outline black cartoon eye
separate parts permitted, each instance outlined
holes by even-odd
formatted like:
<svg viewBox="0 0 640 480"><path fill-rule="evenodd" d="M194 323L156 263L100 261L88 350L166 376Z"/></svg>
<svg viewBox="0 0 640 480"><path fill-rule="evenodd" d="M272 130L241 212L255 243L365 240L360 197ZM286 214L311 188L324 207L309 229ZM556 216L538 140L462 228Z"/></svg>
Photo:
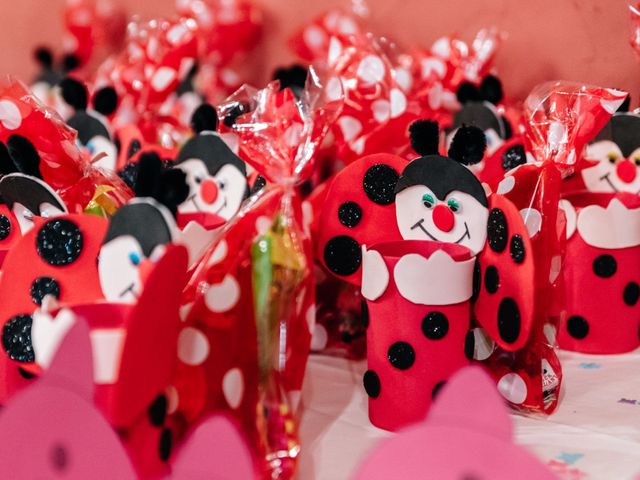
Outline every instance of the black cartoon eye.
<svg viewBox="0 0 640 480"><path fill-rule="evenodd" d="M450 198L447 202L447 204L450 210L455 213L456 211L457 213L460 209L460 204L458 200L454 198Z"/></svg>
<svg viewBox="0 0 640 480"><path fill-rule="evenodd" d="M610 163L613 164L615 164L618 158L617 154L613 152L607 155L607 159L608 158Z"/></svg>
<svg viewBox="0 0 640 480"><path fill-rule="evenodd" d="M640 166L640 157L636 157L634 160L634 162L636 166Z"/></svg>
<svg viewBox="0 0 640 480"><path fill-rule="evenodd" d="M202 177L198 176L197 177L196 175L195 180L197 184L201 184L202 183L204 179Z"/></svg>
<svg viewBox="0 0 640 480"><path fill-rule="evenodd" d="M219 188L219 189L224 190L226 187L226 182L224 181L220 181L219 186L218 184Z"/></svg>
<svg viewBox="0 0 640 480"><path fill-rule="evenodd" d="M435 202L433 195L429 194L424 194L422 198L422 201L426 208L431 208L434 206Z"/></svg>

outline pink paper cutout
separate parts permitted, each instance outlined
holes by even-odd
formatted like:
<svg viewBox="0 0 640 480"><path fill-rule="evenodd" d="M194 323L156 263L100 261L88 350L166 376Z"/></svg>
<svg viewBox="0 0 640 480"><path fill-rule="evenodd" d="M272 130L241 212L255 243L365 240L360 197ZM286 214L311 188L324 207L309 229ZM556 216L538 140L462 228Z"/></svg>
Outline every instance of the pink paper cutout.
<svg viewBox="0 0 640 480"><path fill-rule="evenodd" d="M458 480L462 478L490 478L494 480L506 480L516 478L523 480L549 480L555 478L542 463L524 449L512 443L511 423L502 400L496 391L495 385L479 367L467 367L451 378L438 397L427 420L423 423L406 428L393 437L384 440L364 459L353 478L357 480L380 480L392 478L436 478L440 480Z"/></svg>

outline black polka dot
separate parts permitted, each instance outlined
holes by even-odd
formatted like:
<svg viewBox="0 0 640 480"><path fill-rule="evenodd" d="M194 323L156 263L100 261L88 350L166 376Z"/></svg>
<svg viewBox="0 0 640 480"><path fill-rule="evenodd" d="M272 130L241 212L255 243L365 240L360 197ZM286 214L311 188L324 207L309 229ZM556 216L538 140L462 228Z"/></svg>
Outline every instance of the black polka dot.
<svg viewBox="0 0 640 480"><path fill-rule="evenodd" d="M363 377L363 382L365 390L368 396L372 398L376 398L380 395L381 385L379 377L375 371L371 370L367 370Z"/></svg>
<svg viewBox="0 0 640 480"><path fill-rule="evenodd" d="M446 383L445 381L440 381L433 387L431 395L432 396L432 400L435 400L439 393Z"/></svg>
<svg viewBox="0 0 640 480"><path fill-rule="evenodd" d="M24 363L34 362L35 358L31 338L32 317L29 315L18 315L11 318L4 326L2 332L2 343L4 349L12 360Z"/></svg>
<svg viewBox="0 0 640 480"><path fill-rule="evenodd" d="M577 339L581 339L585 338L588 334L589 330L589 326L587 321L583 317L576 315L570 317L567 321L567 331L573 338Z"/></svg>
<svg viewBox="0 0 640 480"><path fill-rule="evenodd" d="M167 410L167 400L165 395L159 394L155 399L149 407L147 412L150 420L151 424L157 426L162 426L164 422L166 416Z"/></svg>
<svg viewBox="0 0 640 480"><path fill-rule="evenodd" d="M640 297L640 286L635 282L631 282L626 285L623 294L623 299L625 304L629 306L633 306L637 304L638 300Z"/></svg>
<svg viewBox="0 0 640 480"><path fill-rule="evenodd" d="M66 448L62 444L56 443L51 447L50 454L50 459L53 469L58 472L63 472L67 469L68 463L68 453Z"/></svg>
<svg viewBox="0 0 640 480"><path fill-rule="evenodd" d="M391 365L400 370L405 370L411 367L415 360L415 351L407 342L399 341L391 345L388 350L388 360L390 361Z"/></svg>
<svg viewBox="0 0 640 480"><path fill-rule="evenodd" d="M33 302L37 305L42 305L43 298L47 295L51 295L57 299L60 299L60 287L57 281L50 277L38 277L32 284L30 290L30 294Z"/></svg>
<svg viewBox="0 0 640 480"><path fill-rule="evenodd" d="M504 170L510 170L518 166L526 163L526 153L523 144L518 144L513 146L506 150L502 157L502 166Z"/></svg>
<svg viewBox="0 0 640 480"><path fill-rule="evenodd" d="M521 323L520 311L515 301L508 297L504 297L500 303L498 311L498 326L499 334L502 340L509 344L513 343L517 340L520 333Z"/></svg>
<svg viewBox="0 0 640 480"><path fill-rule="evenodd" d="M162 461L167 461L170 455L172 446L172 434L170 430L164 429L161 434L159 444L159 456Z"/></svg>
<svg viewBox="0 0 640 480"><path fill-rule="evenodd" d="M368 169L364 176L363 183L363 188L368 198L375 203L382 205L388 205L394 202L395 196L395 188L399 178L398 173L390 166L383 164L376 164Z"/></svg>
<svg viewBox="0 0 640 480"><path fill-rule="evenodd" d="M5 239L10 235L11 231L11 224L9 218L4 215L0 215L0 241Z"/></svg>
<svg viewBox="0 0 640 480"><path fill-rule="evenodd" d="M36 375L32 374L34 373L29 372L21 367L18 367L18 373L24 378L28 380L30 380L36 378Z"/></svg>
<svg viewBox="0 0 640 480"><path fill-rule="evenodd" d="M493 208L489 214L487 228L488 242L492 250L499 253L503 251L506 247L508 239L508 226L504 212L498 208Z"/></svg>
<svg viewBox="0 0 640 480"><path fill-rule="evenodd" d="M361 248L357 241L348 236L337 236L330 239L327 243L324 250L324 259L327 266L331 271L337 275L343 276L347 276L356 272L360 266L362 258Z"/></svg>
<svg viewBox="0 0 640 480"><path fill-rule="evenodd" d="M449 323L447 318L442 312L434 311L427 314L422 321L422 332L428 339L435 340L439 340L446 336L449 329Z"/></svg>
<svg viewBox="0 0 640 480"><path fill-rule="evenodd" d="M465 343L464 350L466 358L470 360L474 359L475 343L475 337L474 332L475 331L471 330L467 332L465 339Z"/></svg>
<svg viewBox="0 0 640 480"><path fill-rule="evenodd" d="M474 265L473 277L472 296L470 300L473 304L477 298L480 292L481 286L481 266L477 258Z"/></svg>
<svg viewBox="0 0 640 480"><path fill-rule="evenodd" d="M64 219L53 219L44 224L38 232L36 243L37 252L44 261L53 266L64 266L73 263L79 256L82 250L83 244L83 237L78 227L71 221Z"/></svg>
<svg viewBox="0 0 640 480"><path fill-rule="evenodd" d="M486 268L484 276L484 286L488 293L492 294L496 293L498 289L500 284L500 280L498 271L496 267L491 265Z"/></svg>
<svg viewBox="0 0 640 480"><path fill-rule="evenodd" d="M604 254L597 257L593 262L593 270L596 275L603 278L608 278L612 276L616 273L617 269L617 265L616 261L614 257L608 254Z"/></svg>
<svg viewBox="0 0 640 480"><path fill-rule="evenodd" d="M362 323L366 329L369 325L369 315L367 302L363 300L361 303L361 315Z"/></svg>
<svg viewBox="0 0 640 480"><path fill-rule="evenodd" d="M340 222L345 226L349 228L352 228L358 225L362 218L362 209L357 203L349 201L341 204L338 210L338 217Z"/></svg>
<svg viewBox="0 0 640 480"><path fill-rule="evenodd" d="M511 238L510 247L510 253L512 258L514 262L518 264L522 263L525 259L525 248L523 239L518 233Z"/></svg>

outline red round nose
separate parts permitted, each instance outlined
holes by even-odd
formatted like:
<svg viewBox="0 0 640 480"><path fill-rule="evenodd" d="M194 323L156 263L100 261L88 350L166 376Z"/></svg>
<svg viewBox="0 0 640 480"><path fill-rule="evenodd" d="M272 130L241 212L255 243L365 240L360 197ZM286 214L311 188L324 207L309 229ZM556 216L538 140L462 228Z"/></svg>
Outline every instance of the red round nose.
<svg viewBox="0 0 640 480"><path fill-rule="evenodd" d="M200 195L205 203L209 204L213 204L216 200L218 196L218 187L216 182L212 179L207 179L202 182L200 189Z"/></svg>
<svg viewBox="0 0 640 480"><path fill-rule="evenodd" d="M454 226L455 220L454 216L452 212L448 207L443 204L439 204L434 208L433 213L433 221L436 227L440 230L444 232L448 232L452 230Z"/></svg>
<svg viewBox="0 0 640 480"><path fill-rule="evenodd" d="M616 174L622 181L626 183L630 183L634 181L637 175L637 169L635 164L628 159L624 159L616 164Z"/></svg>

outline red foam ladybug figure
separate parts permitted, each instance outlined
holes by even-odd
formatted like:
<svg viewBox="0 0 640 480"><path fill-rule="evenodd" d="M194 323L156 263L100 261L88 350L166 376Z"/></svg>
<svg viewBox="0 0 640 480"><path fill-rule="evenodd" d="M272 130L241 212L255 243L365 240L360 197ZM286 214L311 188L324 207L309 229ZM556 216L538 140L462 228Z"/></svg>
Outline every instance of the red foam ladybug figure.
<svg viewBox="0 0 640 480"><path fill-rule="evenodd" d="M431 400L407 399L425 391L432 391L473 356L475 335L469 331L471 317L468 302L474 296L474 316L494 340L509 351L517 350L526 343L532 319L532 290L519 287L533 278L533 260L526 228L519 213L509 201L497 194L488 200L482 185L467 166L483 158L485 146L484 133L476 127L460 127L452 140L448 157L438 155L438 125L427 120L413 123L411 130L413 148L423 156L408 163L400 158L387 155L370 156L355 162L337 175L327 194L320 221L318 254L328 270L339 277L362 285L362 293L367 300L369 324L367 335L370 367L375 364L380 371L369 370L365 378L365 387L370 397L370 417L379 427L395 429L425 414ZM390 322L391 311L408 320ZM401 399L406 399L406 407L412 413L402 412ZM367 252L363 258L360 247L366 245ZM474 259L477 255L478 266L474 275ZM377 402L384 403L384 408L373 407ZM474 293L474 276L479 280ZM413 331L422 323L425 329ZM426 373L418 376L416 369Z"/></svg>

